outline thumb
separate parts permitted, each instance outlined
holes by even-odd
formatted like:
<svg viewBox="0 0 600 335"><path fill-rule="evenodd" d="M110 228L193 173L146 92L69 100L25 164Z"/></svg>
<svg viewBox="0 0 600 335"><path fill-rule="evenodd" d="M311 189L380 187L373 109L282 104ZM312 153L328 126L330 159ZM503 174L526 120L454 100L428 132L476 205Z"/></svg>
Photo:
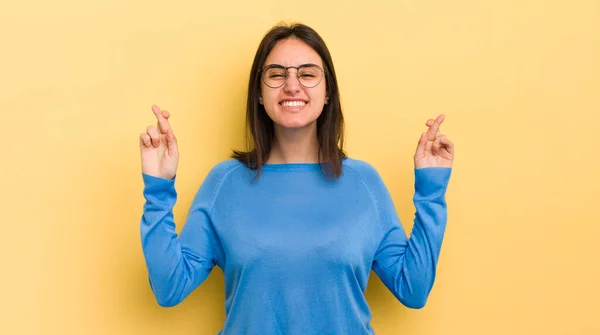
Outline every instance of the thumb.
<svg viewBox="0 0 600 335"><path fill-rule="evenodd" d="M419 156L422 155L425 151L427 140L426 132L422 133L420 139L419 139L416 151L415 156Z"/></svg>
<svg viewBox="0 0 600 335"><path fill-rule="evenodd" d="M173 132L171 128L170 127L167 131L166 137L167 143L167 148L171 154L178 154L178 152L177 141Z"/></svg>

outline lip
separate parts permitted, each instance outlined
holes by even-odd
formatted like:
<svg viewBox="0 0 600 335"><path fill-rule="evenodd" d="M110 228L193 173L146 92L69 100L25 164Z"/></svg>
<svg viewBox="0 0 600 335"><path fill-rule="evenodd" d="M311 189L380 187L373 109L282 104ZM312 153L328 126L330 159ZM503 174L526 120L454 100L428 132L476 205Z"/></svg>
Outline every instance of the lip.
<svg viewBox="0 0 600 335"><path fill-rule="evenodd" d="M293 112L297 112L305 108L309 103L309 101L301 99L284 99L279 102L279 105L285 110ZM305 105L301 106L283 106L283 103L289 101L300 101L305 102Z"/></svg>
<svg viewBox="0 0 600 335"><path fill-rule="evenodd" d="M280 106L283 102L294 101L299 101L303 102L308 103L308 100L302 99L297 99L285 98L287 99L283 99L279 101Z"/></svg>

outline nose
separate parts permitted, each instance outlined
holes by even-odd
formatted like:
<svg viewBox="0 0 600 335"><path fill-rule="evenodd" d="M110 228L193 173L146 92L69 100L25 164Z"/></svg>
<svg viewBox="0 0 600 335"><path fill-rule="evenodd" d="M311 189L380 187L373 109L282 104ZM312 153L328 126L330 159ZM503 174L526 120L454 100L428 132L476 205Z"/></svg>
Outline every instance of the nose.
<svg viewBox="0 0 600 335"><path fill-rule="evenodd" d="M299 92L301 89L301 85L297 76L297 72L295 70L291 72L288 68L288 76L283 88L286 93L287 93L293 94Z"/></svg>

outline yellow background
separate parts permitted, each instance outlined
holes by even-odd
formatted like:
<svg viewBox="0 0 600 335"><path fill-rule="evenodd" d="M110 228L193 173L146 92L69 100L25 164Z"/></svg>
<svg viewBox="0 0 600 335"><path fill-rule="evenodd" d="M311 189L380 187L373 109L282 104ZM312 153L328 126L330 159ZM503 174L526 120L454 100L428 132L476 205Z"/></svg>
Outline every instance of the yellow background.
<svg viewBox="0 0 600 335"><path fill-rule="evenodd" d="M448 116L441 129L456 145L456 157L448 194L449 220L435 285L427 305L423 310L404 309L373 274L367 291L376 334L600 334L600 179L599 175L600 117L600 2L593 0L569 1L369 1L365 2L195 1L34 1L4 0L0 5L0 68L2 229L0 334L216 334L224 320L222 272L217 267L205 283L179 306L168 309L157 306L148 285L139 236L139 223L143 203L138 137L154 120L150 107L153 102L170 111L182 154L177 183L179 198L175 211L179 231L195 192L210 168L241 146L247 78L254 53L263 34L277 21L301 21L315 28L328 43L336 65L347 126L347 149L350 156L368 161L380 171L391 192L406 230L410 231L414 214L412 156L425 121L443 112Z"/></svg>

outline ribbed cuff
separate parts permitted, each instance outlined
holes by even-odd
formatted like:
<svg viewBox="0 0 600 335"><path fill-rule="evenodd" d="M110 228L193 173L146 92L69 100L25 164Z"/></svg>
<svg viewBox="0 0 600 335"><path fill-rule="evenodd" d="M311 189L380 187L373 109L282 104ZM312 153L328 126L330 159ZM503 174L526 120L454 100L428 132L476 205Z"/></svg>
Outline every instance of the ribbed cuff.
<svg viewBox="0 0 600 335"><path fill-rule="evenodd" d="M444 193L448 186L452 170L452 168L442 167L428 167L426 168L415 168L415 191L419 196L426 197L440 192Z"/></svg>

